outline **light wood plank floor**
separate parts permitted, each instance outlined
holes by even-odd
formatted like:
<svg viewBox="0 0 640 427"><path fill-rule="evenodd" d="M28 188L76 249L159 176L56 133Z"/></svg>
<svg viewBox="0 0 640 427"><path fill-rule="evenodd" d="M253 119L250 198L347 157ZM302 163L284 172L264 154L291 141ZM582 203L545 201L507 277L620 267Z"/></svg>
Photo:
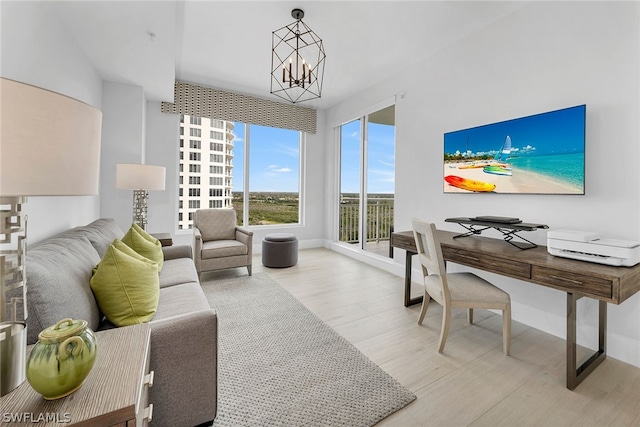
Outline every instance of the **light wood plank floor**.
<svg viewBox="0 0 640 427"><path fill-rule="evenodd" d="M300 250L298 265L289 268L277 269L262 267L260 254L254 257L253 272L266 271L312 311L392 376L417 395L417 400L377 425L386 426L640 426L640 369L608 357L574 392L565 388L565 340L513 321L511 357L502 354L501 317L489 311L475 310L474 325L467 325L465 310L455 311L444 353L438 355L437 350L442 312L438 304L432 302L422 327L417 324L420 305L407 308L403 306L403 279L374 267L326 249ZM246 268L206 274L203 279L246 274ZM415 287L412 295L419 295L422 289Z"/></svg>

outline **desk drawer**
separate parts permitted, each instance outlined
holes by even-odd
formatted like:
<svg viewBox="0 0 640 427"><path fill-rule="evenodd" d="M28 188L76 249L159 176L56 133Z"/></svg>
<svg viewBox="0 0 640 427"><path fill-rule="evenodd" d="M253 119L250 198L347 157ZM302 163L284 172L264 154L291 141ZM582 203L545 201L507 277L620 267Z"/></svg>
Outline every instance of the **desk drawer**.
<svg viewBox="0 0 640 427"><path fill-rule="evenodd" d="M468 266L477 268L495 273L526 280L529 280L531 274L530 265L525 263L483 254L478 254L468 250L461 250L443 245L442 249L445 260Z"/></svg>
<svg viewBox="0 0 640 427"><path fill-rule="evenodd" d="M574 292L590 296L598 296L611 299L612 297L613 282L610 280L558 270L543 267L533 266L532 271L532 281L570 292Z"/></svg>

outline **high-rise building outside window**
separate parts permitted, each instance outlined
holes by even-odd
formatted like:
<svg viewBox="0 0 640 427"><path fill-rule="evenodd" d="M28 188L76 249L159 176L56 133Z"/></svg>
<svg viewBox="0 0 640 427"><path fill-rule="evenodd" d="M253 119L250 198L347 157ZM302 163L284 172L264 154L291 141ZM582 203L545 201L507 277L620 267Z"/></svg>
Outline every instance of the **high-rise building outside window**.
<svg viewBox="0 0 640 427"><path fill-rule="evenodd" d="M184 202L179 209L179 229L187 229L192 228L193 212L199 208L212 206L232 208L232 194L227 195L224 178L232 176L233 162L233 122L185 115L181 118L180 147L180 202ZM188 143L184 143L184 135L188 135ZM216 160L216 168L211 164Z"/></svg>

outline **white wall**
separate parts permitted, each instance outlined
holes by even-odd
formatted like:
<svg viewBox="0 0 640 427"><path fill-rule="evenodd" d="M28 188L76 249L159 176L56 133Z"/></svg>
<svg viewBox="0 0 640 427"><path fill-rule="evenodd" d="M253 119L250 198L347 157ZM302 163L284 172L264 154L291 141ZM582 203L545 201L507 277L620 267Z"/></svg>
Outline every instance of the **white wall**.
<svg viewBox="0 0 640 427"><path fill-rule="evenodd" d="M103 127L102 134L103 148L101 154L101 182L100 191L101 207L100 216L114 219L121 229L125 231L131 226L132 218L133 190L116 189L115 172L117 163L133 163L137 164L143 162L144 157L145 133L145 115L146 103L143 88L135 85L106 81L103 84Z"/></svg>
<svg viewBox="0 0 640 427"><path fill-rule="evenodd" d="M409 229L412 216L432 219L440 228L461 231L455 224L443 223L445 218L459 216L496 215L519 217L527 221L547 224L553 229L564 228L594 230L606 237L640 240L640 178L636 165L640 160L638 118L640 114L639 61L640 57L639 4L635 2L535 2L412 67L327 112L327 142L337 149L330 126L352 119L353 114L397 93L405 92L405 99L396 104L396 183L395 230ZM443 194L443 133L570 106L587 103L586 196ZM561 292L498 276L481 273L512 295L514 319L559 336L565 337L565 296ZM620 305L608 305L608 355L640 366L640 293ZM580 342L591 344L595 341L596 303L590 299L579 303ZM526 234L537 243L546 243L546 231ZM328 238L335 225L331 216L327 217ZM327 164L327 178L336 179L335 170ZM332 191L326 203L331 204L337 197ZM404 262L404 254L397 253L395 262Z"/></svg>
<svg viewBox="0 0 640 427"><path fill-rule="evenodd" d="M190 244L191 240L191 233L181 238L177 236L178 185L179 151L179 116L160 112L160 102L147 102L147 122L146 131L147 137L146 148L146 155L147 163L166 167L166 176L165 191L151 191L148 206L148 229L150 233L169 232L174 234L174 242Z"/></svg>
<svg viewBox="0 0 640 427"><path fill-rule="evenodd" d="M46 2L9 2L3 1L0 6L2 36L0 38L0 76L34 85L72 97L98 108L101 108L101 80L91 64L61 21L54 7ZM98 196L82 196L80 197L30 197L24 209L28 217L28 241L32 243L74 226L88 223L99 216L100 202Z"/></svg>

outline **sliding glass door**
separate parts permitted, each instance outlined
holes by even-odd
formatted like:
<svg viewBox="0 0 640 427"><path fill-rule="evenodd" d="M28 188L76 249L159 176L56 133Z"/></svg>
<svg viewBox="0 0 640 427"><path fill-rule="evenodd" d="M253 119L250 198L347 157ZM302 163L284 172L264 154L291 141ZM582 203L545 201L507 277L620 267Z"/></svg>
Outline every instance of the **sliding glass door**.
<svg viewBox="0 0 640 427"><path fill-rule="evenodd" d="M340 126L340 179L339 222L339 241L351 244L360 244L360 216L362 177L361 178L362 148L362 120L358 119Z"/></svg>
<svg viewBox="0 0 640 427"><path fill-rule="evenodd" d="M389 255L389 239L393 221L395 166L395 109L393 104L345 124L340 127L340 190L338 231L339 241L353 245L359 249L385 256Z"/></svg>

